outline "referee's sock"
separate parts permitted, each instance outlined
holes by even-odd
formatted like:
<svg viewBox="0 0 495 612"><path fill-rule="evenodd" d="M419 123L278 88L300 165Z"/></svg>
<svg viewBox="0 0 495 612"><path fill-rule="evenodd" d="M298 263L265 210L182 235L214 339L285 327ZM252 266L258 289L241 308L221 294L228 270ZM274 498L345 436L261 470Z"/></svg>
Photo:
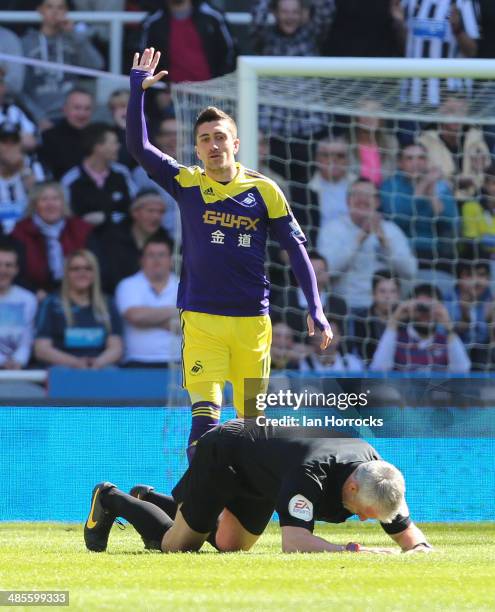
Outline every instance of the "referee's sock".
<svg viewBox="0 0 495 612"><path fill-rule="evenodd" d="M219 424L221 410L219 405L209 401L200 401L192 404L192 418L191 429L188 441L187 457L190 464L196 450L196 445L201 436L217 425Z"/></svg>
<svg viewBox="0 0 495 612"><path fill-rule="evenodd" d="M156 492L152 490L139 497L143 500L149 502L162 509L171 519L175 519L176 514L178 506L173 497L168 495Z"/></svg>
<svg viewBox="0 0 495 612"><path fill-rule="evenodd" d="M160 549L161 542L164 534L172 527L173 521L167 513L157 506L152 503L142 500L137 499L123 492L116 488L113 488L101 494L101 503L104 508L109 510L114 514L127 520L138 532L147 544L149 548Z"/></svg>

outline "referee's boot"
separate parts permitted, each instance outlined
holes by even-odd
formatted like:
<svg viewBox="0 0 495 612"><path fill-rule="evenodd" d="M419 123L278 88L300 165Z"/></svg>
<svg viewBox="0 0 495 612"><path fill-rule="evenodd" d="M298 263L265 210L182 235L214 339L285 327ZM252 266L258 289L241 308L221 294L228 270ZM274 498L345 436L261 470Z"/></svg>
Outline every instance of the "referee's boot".
<svg viewBox="0 0 495 612"><path fill-rule="evenodd" d="M103 482L96 485L92 492L90 512L85 524L84 531L84 538L87 549L96 552L102 552L106 550L110 531L114 522L117 517L104 508L101 503L101 494L117 487L109 482Z"/></svg>
<svg viewBox="0 0 495 612"><path fill-rule="evenodd" d="M155 490L154 487L142 484L139 484L135 486L128 492L131 496L141 500L145 500L145 496L151 492Z"/></svg>

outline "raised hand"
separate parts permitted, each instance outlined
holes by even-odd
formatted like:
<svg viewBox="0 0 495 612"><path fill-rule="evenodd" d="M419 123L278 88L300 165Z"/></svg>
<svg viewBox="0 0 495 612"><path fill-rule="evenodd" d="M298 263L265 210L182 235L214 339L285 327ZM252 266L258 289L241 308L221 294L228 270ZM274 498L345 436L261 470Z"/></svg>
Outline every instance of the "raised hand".
<svg viewBox="0 0 495 612"><path fill-rule="evenodd" d="M161 71L155 75L154 74L160 59L161 55L160 51L155 51L153 47L149 48L146 48L140 57L139 53L134 54L132 69L142 70L150 73L150 76L145 78L142 83L142 88L145 89L149 88L165 76L168 72L164 70Z"/></svg>

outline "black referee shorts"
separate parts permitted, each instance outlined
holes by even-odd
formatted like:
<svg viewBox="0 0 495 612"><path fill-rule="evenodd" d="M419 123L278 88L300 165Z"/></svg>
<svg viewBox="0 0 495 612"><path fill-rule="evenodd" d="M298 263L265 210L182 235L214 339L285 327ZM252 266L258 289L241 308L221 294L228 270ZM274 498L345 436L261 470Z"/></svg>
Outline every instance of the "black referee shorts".
<svg viewBox="0 0 495 612"><path fill-rule="evenodd" d="M238 434L224 427L218 427L203 436L198 442L196 452L190 466L173 490L172 495L178 504L182 504L181 512L190 528L200 533L207 533L214 530L220 514L225 507L236 517L244 528L253 535L262 535L274 511L274 502L253 494L242 482L242 478L231 464L234 446L241 442Z"/></svg>

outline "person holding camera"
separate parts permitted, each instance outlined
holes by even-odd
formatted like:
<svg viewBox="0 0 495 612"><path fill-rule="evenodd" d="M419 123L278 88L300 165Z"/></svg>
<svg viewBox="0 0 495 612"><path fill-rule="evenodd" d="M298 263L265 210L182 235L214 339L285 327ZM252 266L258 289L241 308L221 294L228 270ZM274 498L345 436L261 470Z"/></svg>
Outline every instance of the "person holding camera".
<svg viewBox="0 0 495 612"><path fill-rule="evenodd" d="M375 351L370 367L371 371L446 371L459 374L469 372L471 363L463 343L454 330L454 325L445 306L441 302L442 296L437 288L427 283L421 283L414 288L412 298L400 304L393 313Z"/></svg>

